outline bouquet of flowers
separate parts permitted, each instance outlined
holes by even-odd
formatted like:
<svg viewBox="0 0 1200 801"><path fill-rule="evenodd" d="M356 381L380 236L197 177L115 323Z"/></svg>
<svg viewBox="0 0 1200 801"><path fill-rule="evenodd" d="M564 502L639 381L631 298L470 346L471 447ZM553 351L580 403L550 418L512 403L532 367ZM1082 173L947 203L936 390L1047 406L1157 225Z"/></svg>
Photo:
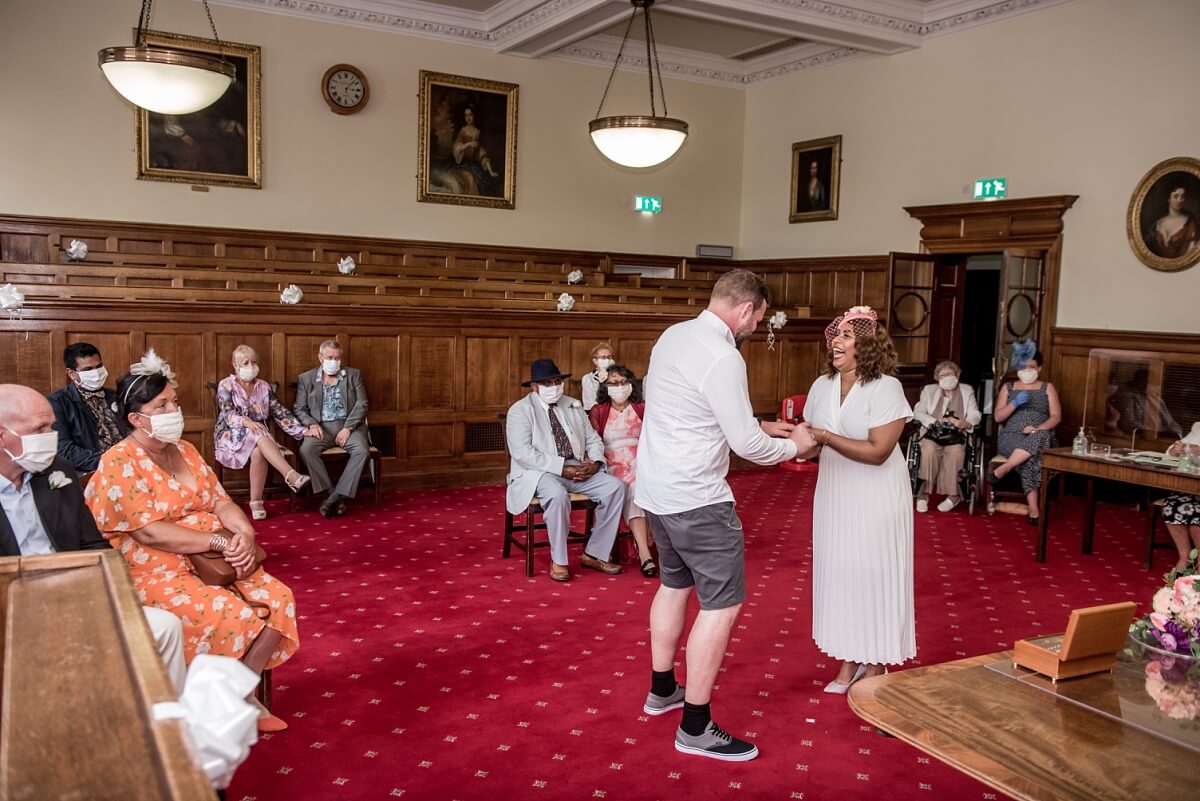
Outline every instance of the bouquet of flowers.
<svg viewBox="0 0 1200 801"><path fill-rule="evenodd" d="M1188 565L1181 569L1173 570L1166 575L1166 584L1153 595L1151 612L1133 624L1131 634L1144 645L1148 645L1167 653L1187 657L1200 665L1200 573L1197 569L1197 550L1192 550Z"/></svg>

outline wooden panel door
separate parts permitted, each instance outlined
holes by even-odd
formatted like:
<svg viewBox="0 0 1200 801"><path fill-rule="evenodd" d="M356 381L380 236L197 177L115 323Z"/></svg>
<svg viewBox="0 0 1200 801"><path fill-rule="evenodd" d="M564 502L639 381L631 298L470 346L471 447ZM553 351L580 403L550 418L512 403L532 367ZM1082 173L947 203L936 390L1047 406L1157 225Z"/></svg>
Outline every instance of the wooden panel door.
<svg viewBox="0 0 1200 801"><path fill-rule="evenodd" d="M996 377L1003 376L1009 369L1013 343L1037 338L1040 327L1045 283L1045 251L1011 248L1003 252L1001 296L998 331Z"/></svg>
<svg viewBox="0 0 1200 801"><path fill-rule="evenodd" d="M931 315L935 285L936 261L933 255L892 252L890 256L888 307L885 311L888 331L897 350L900 374L918 374L923 377L930 357Z"/></svg>
<svg viewBox="0 0 1200 801"><path fill-rule="evenodd" d="M951 360L961 365L961 348L963 337L963 304L965 293L966 267L965 260L956 260L937 264L935 270L935 281L931 312L931 335L929 356L927 360L926 380L931 380L934 366L942 360Z"/></svg>

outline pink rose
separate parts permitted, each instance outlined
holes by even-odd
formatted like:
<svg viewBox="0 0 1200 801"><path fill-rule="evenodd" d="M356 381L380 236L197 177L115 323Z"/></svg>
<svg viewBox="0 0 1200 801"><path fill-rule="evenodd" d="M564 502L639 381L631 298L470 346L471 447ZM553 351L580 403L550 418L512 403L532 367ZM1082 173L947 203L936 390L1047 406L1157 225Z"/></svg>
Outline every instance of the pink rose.
<svg viewBox="0 0 1200 801"><path fill-rule="evenodd" d="M1170 610L1169 605L1174 591L1169 587L1162 587L1154 595L1152 601L1153 612L1163 615L1169 614Z"/></svg>
<svg viewBox="0 0 1200 801"><path fill-rule="evenodd" d="M1165 630L1166 623L1170 621L1169 615L1155 612L1149 615L1149 618L1153 626L1160 631Z"/></svg>

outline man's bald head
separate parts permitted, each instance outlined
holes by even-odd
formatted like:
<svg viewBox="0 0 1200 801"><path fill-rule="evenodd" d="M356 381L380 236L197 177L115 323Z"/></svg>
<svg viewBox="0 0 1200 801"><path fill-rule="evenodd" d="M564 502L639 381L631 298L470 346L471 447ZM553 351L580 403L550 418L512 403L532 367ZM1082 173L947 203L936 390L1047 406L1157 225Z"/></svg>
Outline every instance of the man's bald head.
<svg viewBox="0 0 1200 801"><path fill-rule="evenodd" d="M51 430L54 419L52 408L46 398L36 391L26 386L14 384L2 384L0 388L0 423L16 435L23 435Z"/></svg>

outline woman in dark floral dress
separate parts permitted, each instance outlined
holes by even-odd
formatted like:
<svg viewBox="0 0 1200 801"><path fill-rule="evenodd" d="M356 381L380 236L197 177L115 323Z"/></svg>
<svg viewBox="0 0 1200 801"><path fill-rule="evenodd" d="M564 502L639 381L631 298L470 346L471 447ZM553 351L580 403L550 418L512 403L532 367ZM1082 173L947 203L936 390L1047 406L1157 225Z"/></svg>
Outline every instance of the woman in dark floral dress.
<svg viewBox="0 0 1200 801"><path fill-rule="evenodd" d="M1014 470L1018 471L1027 500L1030 524L1037 524L1039 516L1039 494L1041 479L1041 455L1044 450L1056 446L1055 428L1061 420L1061 408L1057 392L1051 383L1038 379L1044 355L1039 351L1019 367L1017 380L1006 382L1001 389L994 413L996 421L1002 424L998 439L998 452L1008 460L988 474L988 480L993 483Z"/></svg>
<svg viewBox="0 0 1200 801"><path fill-rule="evenodd" d="M1164 499L1163 516L1169 532L1178 550L1178 559L1174 569L1181 569L1188 564L1191 549L1200 549L1200 497L1182 494L1171 494ZM1193 425L1191 432L1182 439L1175 442L1167 451L1168 455L1180 456L1187 450L1193 465L1200 463L1200 421Z"/></svg>

